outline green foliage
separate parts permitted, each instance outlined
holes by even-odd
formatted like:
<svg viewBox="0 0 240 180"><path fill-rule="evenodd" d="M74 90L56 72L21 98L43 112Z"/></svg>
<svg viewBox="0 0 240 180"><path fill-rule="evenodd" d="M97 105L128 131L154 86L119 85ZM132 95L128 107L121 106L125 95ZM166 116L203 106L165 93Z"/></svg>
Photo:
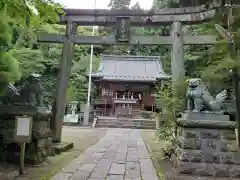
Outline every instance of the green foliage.
<svg viewBox="0 0 240 180"><path fill-rule="evenodd" d="M55 73L50 72L50 73L46 71L42 74L42 76L41 81L42 79L44 89L43 96L43 103L46 105L50 104L51 105L53 104L54 100L54 99L56 96L56 84L57 74Z"/></svg>
<svg viewBox="0 0 240 180"><path fill-rule="evenodd" d="M14 57L13 58L11 53L7 52L8 48L11 44L12 38L12 29L10 25L11 21L11 19L7 16L5 8L0 11L0 78L1 76L0 81L3 82L14 82L14 81L19 79L20 78L20 74L19 70L17 66L18 66L16 59Z"/></svg>
<svg viewBox="0 0 240 180"><path fill-rule="evenodd" d="M131 0L110 0L110 2L108 6L109 7L112 9L117 9L128 8L128 7L130 4Z"/></svg>
<svg viewBox="0 0 240 180"><path fill-rule="evenodd" d="M43 23L50 22L54 22L58 21L58 16L56 12L61 13L62 13L62 10L60 5L55 3L51 0L30 0L26 1L20 0L13 0L15 1L9 0L2 0L1 3L1 9L5 9L9 17L14 20L14 23L18 24L24 27L29 24L25 21L30 21L30 23L33 23L33 26L39 25Z"/></svg>
<svg viewBox="0 0 240 180"><path fill-rule="evenodd" d="M6 52L8 53L0 53L0 82L10 82L12 83L20 79L21 75L18 65L17 59L12 56L11 52Z"/></svg>
<svg viewBox="0 0 240 180"><path fill-rule="evenodd" d="M11 21L11 20L7 15L5 11L6 10L1 10L0 13L0 48L1 46L0 51L3 52L7 50L5 48L9 46L11 44L12 38L12 29L10 25Z"/></svg>
<svg viewBox="0 0 240 180"><path fill-rule="evenodd" d="M89 72L90 54L84 55L81 50L82 46L77 46L75 53L75 60L72 67L72 71L71 76L69 90L69 100L72 101L85 102L87 97L88 85L88 80L86 77L87 74L89 74ZM95 56L93 56L92 66L92 70L93 72L96 71L99 65L99 58Z"/></svg>
<svg viewBox="0 0 240 180"><path fill-rule="evenodd" d="M12 55L16 58L19 64L21 73L25 77L31 74L32 73L38 73L42 74L44 72L46 68L44 64L44 61L41 50L34 50L26 48L22 48L20 49L15 49L11 50Z"/></svg>
<svg viewBox="0 0 240 180"><path fill-rule="evenodd" d="M73 85L72 85L68 88L67 95L67 101L77 101L78 99L79 92L78 91L77 87L76 87Z"/></svg>
<svg viewBox="0 0 240 180"><path fill-rule="evenodd" d="M54 3L50 0L30 0L26 1L20 0L2 0L0 6L0 81L8 83L9 82L13 83L21 78L21 75L25 76L32 72L43 72L45 68L42 62L43 59L40 50L35 50L25 48L27 47L32 48L35 38L34 32L40 25L49 21L54 22L58 21L58 16L56 12L60 12L61 10L60 6Z"/></svg>
<svg viewBox="0 0 240 180"><path fill-rule="evenodd" d="M159 140L163 140L167 143L166 149L163 150L166 156L172 153L173 153L176 146L177 141L176 139L177 123L177 119L180 115L180 113L184 111L185 105L185 98L186 86L185 84L179 85L178 86L173 88L173 86L170 82L166 82L158 86L157 93L157 103L156 101L157 107L158 107L162 109L161 113L158 114L158 119L162 120L161 124L161 128L158 130L156 135ZM177 90L177 94L173 92L173 89Z"/></svg>

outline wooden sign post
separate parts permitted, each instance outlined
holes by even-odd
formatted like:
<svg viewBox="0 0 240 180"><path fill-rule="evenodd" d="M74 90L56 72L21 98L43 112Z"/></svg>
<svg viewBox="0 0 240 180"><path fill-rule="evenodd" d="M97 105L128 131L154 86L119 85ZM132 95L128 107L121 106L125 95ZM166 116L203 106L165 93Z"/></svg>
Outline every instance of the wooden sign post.
<svg viewBox="0 0 240 180"><path fill-rule="evenodd" d="M21 149L20 150L20 161L19 174L23 174L24 170L24 166L25 152L25 145L26 143L30 143L32 139L32 120L33 118L29 116L17 116L15 120L15 128L14 139L16 143L19 143Z"/></svg>

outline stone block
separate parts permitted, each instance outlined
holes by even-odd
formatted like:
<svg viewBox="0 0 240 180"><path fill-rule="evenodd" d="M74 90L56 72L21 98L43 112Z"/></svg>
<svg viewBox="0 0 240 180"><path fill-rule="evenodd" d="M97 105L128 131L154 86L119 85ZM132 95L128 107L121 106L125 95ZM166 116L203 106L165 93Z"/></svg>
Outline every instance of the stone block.
<svg viewBox="0 0 240 180"><path fill-rule="evenodd" d="M239 165L240 165L240 152L239 151L237 152L232 153L234 154L234 164Z"/></svg>
<svg viewBox="0 0 240 180"><path fill-rule="evenodd" d="M78 168L78 171L83 171L92 172L96 165L97 164L84 164Z"/></svg>
<svg viewBox="0 0 240 180"><path fill-rule="evenodd" d="M184 149L191 149L195 150L196 149L200 149L201 147L201 139L191 138L187 138L179 137L178 139L180 147Z"/></svg>
<svg viewBox="0 0 240 180"><path fill-rule="evenodd" d="M236 140L236 135L234 130L221 130L220 134L222 139L231 140Z"/></svg>
<svg viewBox="0 0 240 180"><path fill-rule="evenodd" d="M198 175L207 176L212 175L212 169L208 167L206 163L201 163L187 162L177 161L176 168L177 172L180 174Z"/></svg>
<svg viewBox="0 0 240 180"><path fill-rule="evenodd" d="M90 171L77 171L72 175L71 180L87 180L89 176L91 173Z"/></svg>
<svg viewBox="0 0 240 180"><path fill-rule="evenodd" d="M220 163L223 164L234 164L235 163L234 158L234 153L232 152L221 152L220 155Z"/></svg>
<svg viewBox="0 0 240 180"><path fill-rule="evenodd" d="M228 144L229 141L227 140L222 140L219 145L219 148L220 152L228 152L229 151Z"/></svg>
<svg viewBox="0 0 240 180"><path fill-rule="evenodd" d="M203 156L203 155L202 151L198 150L186 150L182 149L181 152L181 153L178 158L180 160L186 162L202 162Z"/></svg>
<svg viewBox="0 0 240 180"><path fill-rule="evenodd" d="M136 162L127 162L126 165L126 170L139 170L140 168L140 164Z"/></svg>
<svg viewBox="0 0 240 180"><path fill-rule="evenodd" d="M220 121L229 121L229 115L218 114L214 113L207 113L191 112L187 112L182 114L182 119L185 120L202 120L217 121L215 120Z"/></svg>
<svg viewBox="0 0 240 180"><path fill-rule="evenodd" d="M125 171L125 164L119 164L113 163L109 171L109 174L114 175L124 175Z"/></svg>
<svg viewBox="0 0 240 180"><path fill-rule="evenodd" d="M209 152L204 152L203 155L203 162L208 163L220 163L220 157L218 153L216 152L211 152L207 153Z"/></svg>
<svg viewBox="0 0 240 180"><path fill-rule="evenodd" d="M74 146L75 145L71 142L62 142L60 143L53 143L52 146L54 150L56 153L57 154L61 154L59 153L65 152L73 148Z"/></svg>
<svg viewBox="0 0 240 180"><path fill-rule="evenodd" d="M196 129L191 129L185 128L184 130L183 128L180 135L185 138L198 138L199 136L199 131L196 131Z"/></svg>
<svg viewBox="0 0 240 180"><path fill-rule="evenodd" d="M113 162L120 163L126 163L126 161L127 157L126 159L127 153L116 153L116 155L113 161Z"/></svg>
<svg viewBox="0 0 240 180"><path fill-rule="evenodd" d="M230 165L229 169L230 167L230 177L233 178L240 178L240 166L238 165Z"/></svg>
<svg viewBox="0 0 240 180"><path fill-rule="evenodd" d="M103 156L103 158L108 159L114 159L115 156L115 152L110 152L106 151Z"/></svg>
<svg viewBox="0 0 240 180"><path fill-rule="evenodd" d="M142 179L143 180L159 180L158 175L157 177L156 173L142 173ZM135 179L137 180L141 180L141 179Z"/></svg>
<svg viewBox="0 0 240 180"><path fill-rule="evenodd" d="M132 147L128 148L128 151L137 151L138 150L137 147Z"/></svg>
<svg viewBox="0 0 240 180"><path fill-rule="evenodd" d="M133 170L126 170L125 175L125 179L141 179L141 177L140 170L135 170L137 169Z"/></svg>
<svg viewBox="0 0 240 180"><path fill-rule="evenodd" d="M216 177L230 177L230 169L228 164L213 164L213 175Z"/></svg>
<svg viewBox="0 0 240 180"><path fill-rule="evenodd" d="M124 179L124 175L111 175L107 176L106 180L123 180Z"/></svg>
<svg viewBox="0 0 240 180"><path fill-rule="evenodd" d="M196 168L196 173L195 171L194 175L201 176L213 176L213 165L211 164L206 163L204 166L196 166L199 168Z"/></svg>
<svg viewBox="0 0 240 180"><path fill-rule="evenodd" d="M152 159L142 159L138 160L140 161L140 166L142 174L143 172L146 173L152 173L156 172L151 160Z"/></svg>
<svg viewBox="0 0 240 180"><path fill-rule="evenodd" d="M200 131L200 136L201 138L212 139L220 139L220 130L210 129L207 130L201 129L197 131Z"/></svg>
<svg viewBox="0 0 240 180"><path fill-rule="evenodd" d="M105 168L104 166L99 166L95 168L94 169L91 174L90 177L90 179L95 179L93 178L98 179L105 179L107 176L109 168Z"/></svg>
<svg viewBox="0 0 240 180"><path fill-rule="evenodd" d="M235 140L230 140L228 141L227 142L227 147L228 151L232 152L236 152L240 149L239 148L237 144L237 141Z"/></svg>
<svg viewBox="0 0 240 180"><path fill-rule="evenodd" d="M137 152L135 153L128 153L127 156L127 162L138 162L139 161L138 158L138 153Z"/></svg>
<svg viewBox="0 0 240 180"><path fill-rule="evenodd" d="M106 159L100 159L100 160L97 164L97 166L104 167L109 167L109 169L112 163L112 160Z"/></svg>
<svg viewBox="0 0 240 180"><path fill-rule="evenodd" d="M202 139L201 144L201 150L205 152L216 152L219 148L220 141L219 140L209 139Z"/></svg>

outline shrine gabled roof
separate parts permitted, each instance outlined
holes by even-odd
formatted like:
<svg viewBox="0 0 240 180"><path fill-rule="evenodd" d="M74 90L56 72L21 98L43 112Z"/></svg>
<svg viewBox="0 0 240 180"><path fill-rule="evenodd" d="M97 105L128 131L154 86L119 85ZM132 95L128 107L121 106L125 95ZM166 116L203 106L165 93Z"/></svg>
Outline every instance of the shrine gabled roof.
<svg viewBox="0 0 240 180"><path fill-rule="evenodd" d="M92 77L98 77L104 80L123 81L153 81L153 82L160 79L168 79L171 77L164 73L161 62L160 57L156 56L128 56L106 55L102 55L101 58L100 62L100 66L97 72L92 74Z"/></svg>

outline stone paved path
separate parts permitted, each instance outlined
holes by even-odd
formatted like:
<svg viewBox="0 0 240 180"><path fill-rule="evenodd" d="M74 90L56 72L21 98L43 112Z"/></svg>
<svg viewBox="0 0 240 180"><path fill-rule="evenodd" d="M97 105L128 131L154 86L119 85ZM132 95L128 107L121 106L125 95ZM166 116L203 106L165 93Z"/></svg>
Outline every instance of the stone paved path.
<svg viewBox="0 0 240 180"><path fill-rule="evenodd" d="M52 180L132 180L130 179L139 180L158 180L157 175L140 134L140 130L118 129L109 129L106 135L96 144L91 147L78 157L70 164L52 178Z"/></svg>

